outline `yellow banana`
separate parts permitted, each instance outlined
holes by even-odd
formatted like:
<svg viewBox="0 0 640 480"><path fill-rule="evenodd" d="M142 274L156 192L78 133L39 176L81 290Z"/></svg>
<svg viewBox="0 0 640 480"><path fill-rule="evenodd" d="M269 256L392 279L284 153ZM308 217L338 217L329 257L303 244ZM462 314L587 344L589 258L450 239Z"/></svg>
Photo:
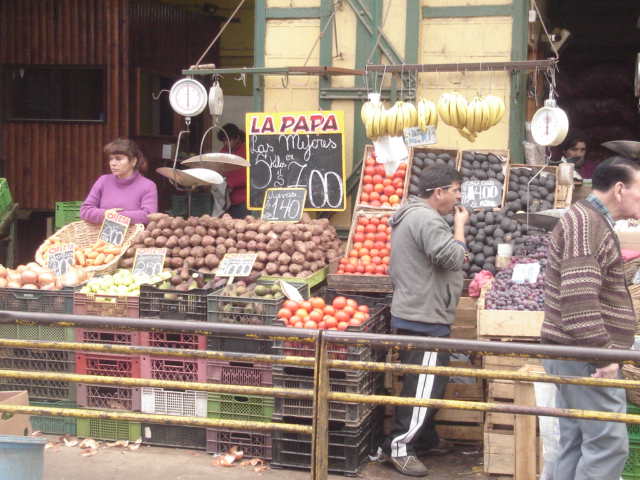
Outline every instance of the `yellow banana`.
<svg viewBox="0 0 640 480"><path fill-rule="evenodd" d="M465 127L458 129L459 134L462 136L470 142L475 142L477 135L473 132L468 131Z"/></svg>
<svg viewBox="0 0 640 480"><path fill-rule="evenodd" d="M404 106L405 112L405 121L404 128L414 127L418 126L418 116L416 107L411 103L405 102Z"/></svg>
<svg viewBox="0 0 640 480"><path fill-rule="evenodd" d="M481 130L483 114L482 113L482 104L481 99L480 97L476 97L476 105L474 115L474 132L480 132Z"/></svg>
<svg viewBox="0 0 640 480"><path fill-rule="evenodd" d="M435 103L431 101L428 101L428 103L430 114L428 125L437 126L438 122L438 116Z"/></svg>
<svg viewBox="0 0 640 480"><path fill-rule="evenodd" d="M457 101L456 94L453 94L451 100L449 103L449 113L451 121L451 126L456 127L454 128L459 128L460 123L459 122L457 111Z"/></svg>
<svg viewBox="0 0 640 480"><path fill-rule="evenodd" d="M482 104L483 106L483 119L482 130L484 131L491 127L492 113L490 104L483 98Z"/></svg>
<svg viewBox="0 0 640 480"><path fill-rule="evenodd" d="M428 108L425 100L421 98L417 103L417 116L418 126L422 131L426 128L429 117Z"/></svg>
<svg viewBox="0 0 640 480"><path fill-rule="evenodd" d="M449 106L450 100L448 92L441 95L438 101L437 107L438 113L442 119L445 124L451 125L451 119L449 111Z"/></svg>
<svg viewBox="0 0 640 480"><path fill-rule="evenodd" d="M491 107L491 126L496 125L501 120L503 115L505 111L505 107L504 103L502 99L494 95L487 95L485 98L488 102Z"/></svg>
<svg viewBox="0 0 640 480"><path fill-rule="evenodd" d="M458 120L458 124L460 127L464 127L466 123L467 115L467 101L465 97L461 95L457 95L456 101L456 105Z"/></svg>

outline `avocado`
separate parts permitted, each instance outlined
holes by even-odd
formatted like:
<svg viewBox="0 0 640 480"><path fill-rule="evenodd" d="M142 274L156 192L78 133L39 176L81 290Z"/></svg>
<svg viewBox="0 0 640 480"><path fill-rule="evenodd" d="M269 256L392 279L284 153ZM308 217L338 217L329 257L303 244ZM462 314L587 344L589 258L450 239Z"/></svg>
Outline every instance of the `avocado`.
<svg viewBox="0 0 640 480"><path fill-rule="evenodd" d="M269 292L269 287L262 285L257 285L255 288L254 292L256 296L263 297L270 293Z"/></svg>

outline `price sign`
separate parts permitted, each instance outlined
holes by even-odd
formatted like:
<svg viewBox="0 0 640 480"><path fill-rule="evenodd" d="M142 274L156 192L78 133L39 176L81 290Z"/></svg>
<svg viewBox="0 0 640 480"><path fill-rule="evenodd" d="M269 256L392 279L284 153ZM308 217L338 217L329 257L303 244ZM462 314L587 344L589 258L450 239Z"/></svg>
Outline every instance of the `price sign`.
<svg viewBox="0 0 640 480"><path fill-rule="evenodd" d="M513 270L512 277L512 282L520 284L527 282L532 284L536 282L538 278L540 271L540 265L537 261L533 263L520 263L515 265Z"/></svg>
<svg viewBox="0 0 640 480"><path fill-rule="evenodd" d="M503 184L494 179L488 180L470 180L463 183L461 188L462 200L462 204L472 208L489 208L500 207L502 199Z"/></svg>
<svg viewBox="0 0 640 480"><path fill-rule="evenodd" d="M262 220L272 222L298 222L302 217L306 195L306 189L302 188L273 188L266 191L261 217Z"/></svg>
<svg viewBox="0 0 640 480"><path fill-rule="evenodd" d="M221 277L245 277L250 275L257 257L256 253L237 254L233 253L224 256L217 269L216 276Z"/></svg>
<svg viewBox="0 0 640 480"><path fill-rule="evenodd" d="M100 239L107 243L118 246L122 245L131 220L130 218L119 214L113 211L107 211L100 230L99 239Z"/></svg>
<svg viewBox="0 0 640 480"><path fill-rule="evenodd" d="M151 276L157 275L162 272L167 251L167 248L138 248L136 252L134 260L133 273L145 273Z"/></svg>
<svg viewBox="0 0 640 480"><path fill-rule="evenodd" d="M417 127L406 128L403 130L404 138L406 145L410 147L437 144L436 128L430 125L425 131Z"/></svg>
<svg viewBox="0 0 640 480"><path fill-rule="evenodd" d="M75 244L71 243L67 243L52 247L48 251L48 258L47 265L49 269L53 271L56 276L60 276L67 272L68 269L74 265Z"/></svg>

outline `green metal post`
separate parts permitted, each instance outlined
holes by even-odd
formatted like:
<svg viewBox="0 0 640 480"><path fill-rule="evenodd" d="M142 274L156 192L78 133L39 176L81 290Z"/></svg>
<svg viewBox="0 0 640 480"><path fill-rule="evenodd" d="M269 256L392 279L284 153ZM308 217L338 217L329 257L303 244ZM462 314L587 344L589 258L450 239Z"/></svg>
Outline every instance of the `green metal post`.
<svg viewBox="0 0 640 480"><path fill-rule="evenodd" d="M511 158L516 160L520 163L524 163L524 148L522 143L525 135L525 115L527 98L526 83L528 74L524 72L513 72L511 79L510 112L509 117L509 146ZM513 0L512 13L512 40L511 61L522 61L527 59L528 43L528 14L529 0Z"/></svg>
<svg viewBox="0 0 640 480"><path fill-rule="evenodd" d="M254 40L254 67L265 67L265 53L266 31L266 0L255 0L255 17ZM253 80L253 95L254 111L259 112L263 111L264 105L264 77L261 75L254 75Z"/></svg>

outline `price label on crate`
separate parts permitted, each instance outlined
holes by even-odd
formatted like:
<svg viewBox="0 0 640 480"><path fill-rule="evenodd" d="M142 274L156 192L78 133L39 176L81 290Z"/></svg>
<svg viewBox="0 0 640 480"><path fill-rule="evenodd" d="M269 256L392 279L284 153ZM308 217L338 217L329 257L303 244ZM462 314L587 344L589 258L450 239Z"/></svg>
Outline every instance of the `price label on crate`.
<svg viewBox="0 0 640 480"><path fill-rule="evenodd" d="M533 284L537 281L540 271L540 265L537 261L532 263L520 263L515 265L513 270L512 277L512 281L515 283L522 284L526 282Z"/></svg>
<svg viewBox="0 0 640 480"><path fill-rule="evenodd" d="M472 180L466 181L461 185L462 204L472 208L489 208L500 207L503 190L503 185L494 178L489 180Z"/></svg>
<svg viewBox="0 0 640 480"><path fill-rule="evenodd" d="M63 275L70 268L74 265L75 244L71 243L64 244L61 244L53 247L48 250L48 256L47 265L49 269L53 271L56 276Z"/></svg>
<svg viewBox="0 0 640 480"><path fill-rule="evenodd" d="M133 273L145 273L151 276L157 275L162 272L167 252L167 248L138 248L136 252L134 260Z"/></svg>
<svg viewBox="0 0 640 480"><path fill-rule="evenodd" d="M428 126L425 130L415 127L405 128L403 131L405 142L408 147L430 145L437 143L436 128L432 126Z"/></svg>
<svg viewBox="0 0 640 480"><path fill-rule="evenodd" d="M221 277L245 277L250 275L257 257L257 253L245 253L241 254L231 253L224 256L217 269L216 276Z"/></svg>
<svg viewBox="0 0 640 480"><path fill-rule="evenodd" d="M114 211L106 211L104 219L100 231L99 238L105 242L114 245L119 246L123 244L125 236L131 221L131 218L121 215Z"/></svg>
<svg viewBox="0 0 640 480"><path fill-rule="evenodd" d="M299 222L302 216L307 192L305 188L271 188L266 191L262 210L261 219L270 222Z"/></svg>

